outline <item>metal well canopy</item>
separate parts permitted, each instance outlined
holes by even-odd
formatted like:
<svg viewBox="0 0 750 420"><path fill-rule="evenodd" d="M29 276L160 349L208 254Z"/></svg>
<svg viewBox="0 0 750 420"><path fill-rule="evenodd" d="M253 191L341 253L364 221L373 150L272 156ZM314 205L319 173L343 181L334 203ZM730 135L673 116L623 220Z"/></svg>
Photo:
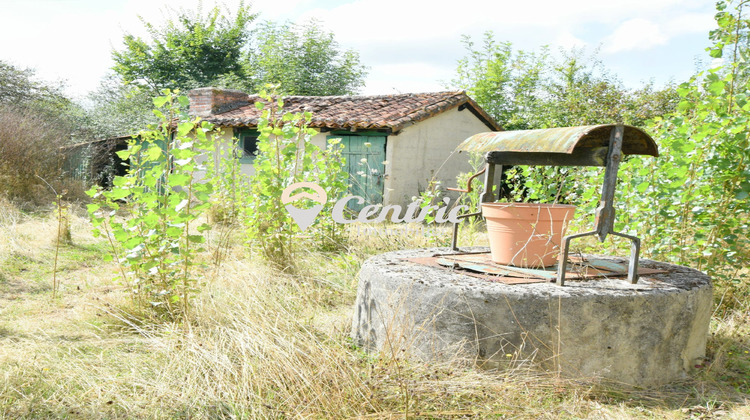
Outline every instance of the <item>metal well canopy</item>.
<svg viewBox="0 0 750 420"><path fill-rule="evenodd" d="M557 269L557 283L562 286L565 280L571 239L595 235L603 242L609 234L631 239L631 255L628 271L628 280L632 283L637 283L640 241L637 237L614 231L615 210L613 204L618 171L623 155L645 155L658 156L658 146L647 133L633 126L607 124L600 125L517 131L490 132L477 134L467 139L458 146L456 151L482 153L486 164L483 170L469 178L469 183L480 174L484 172L484 191L481 196L481 203L494 201L493 186L499 185L504 167L520 165L567 166L601 166L606 167L599 206L596 211L596 225L593 231L564 236ZM452 249L457 249L456 240L458 227L454 224ZM472 212L464 217L481 214ZM469 189L456 191L469 192Z"/></svg>
<svg viewBox="0 0 750 420"><path fill-rule="evenodd" d="M611 124L544 129L513 131L487 132L474 135L465 140L455 150L459 152L469 152L486 153L491 152L534 153L578 155L583 154L599 154L598 151L609 147L610 135L615 125ZM625 125L622 146L622 153L629 155L645 155L658 156L658 147L652 138L639 128Z"/></svg>

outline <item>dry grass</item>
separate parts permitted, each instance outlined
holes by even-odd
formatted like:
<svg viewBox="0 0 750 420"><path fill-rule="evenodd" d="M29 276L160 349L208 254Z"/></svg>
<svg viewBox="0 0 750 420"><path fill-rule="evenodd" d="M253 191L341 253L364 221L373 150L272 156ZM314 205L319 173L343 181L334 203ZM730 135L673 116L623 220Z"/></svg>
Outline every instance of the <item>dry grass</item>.
<svg viewBox="0 0 750 420"><path fill-rule="evenodd" d="M747 313L736 312L713 320L708 362L699 377L685 383L649 390L627 390L599 385L579 384L527 369L498 372L481 371L460 360L440 364L411 362L388 354L369 354L353 346L348 339L358 266L369 253L396 248L430 245L446 237L394 231L355 236L352 251L345 255L308 254L299 265L304 270L295 276L276 273L245 252L235 237L219 272L208 271L202 293L195 299L194 321L190 325L144 324L121 285L114 281L115 267L100 259L107 246L90 235L87 220L74 213L71 218L73 244L60 249L61 297L52 300L51 287L55 226L54 217L27 216L0 202L0 347L0 418L414 418L683 418L750 417L750 349ZM472 235L464 235L461 244L472 242Z"/></svg>

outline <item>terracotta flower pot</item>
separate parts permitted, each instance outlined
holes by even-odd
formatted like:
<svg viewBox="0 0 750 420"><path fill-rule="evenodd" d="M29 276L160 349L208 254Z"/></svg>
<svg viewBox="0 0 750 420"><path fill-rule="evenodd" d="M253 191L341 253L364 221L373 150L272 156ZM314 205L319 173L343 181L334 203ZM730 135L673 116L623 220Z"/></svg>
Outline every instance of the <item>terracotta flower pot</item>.
<svg viewBox="0 0 750 420"><path fill-rule="evenodd" d="M482 213L486 220L492 259L496 263L522 267L539 268L554 265L558 258L563 237L568 224L573 217L576 207L572 205L532 203L482 203Z"/></svg>

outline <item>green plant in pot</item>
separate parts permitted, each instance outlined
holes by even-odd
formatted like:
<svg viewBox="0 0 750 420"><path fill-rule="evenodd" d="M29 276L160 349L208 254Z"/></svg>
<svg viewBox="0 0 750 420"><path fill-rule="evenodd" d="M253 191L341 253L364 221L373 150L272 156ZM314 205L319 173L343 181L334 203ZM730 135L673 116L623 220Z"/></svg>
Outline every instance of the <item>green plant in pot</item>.
<svg viewBox="0 0 750 420"><path fill-rule="evenodd" d="M534 167L514 167L506 170L505 186L500 191L501 200L494 202L481 202L481 212L486 221L492 261L499 264L530 268L540 268L554 265L559 257L562 241L567 229L576 212L576 206L564 203L572 192L563 190L562 186L568 175L568 170L564 168Z"/></svg>
<svg viewBox="0 0 750 420"><path fill-rule="evenodd" d="M576 212L576 206L564 203L568 201L571 191L563 188L569 173L568 168L552 167L534 167L524 166L511 168L506 171L508 188L505 199L495 203L482 203L482 215L486 219L492 259L496 263L523 267L538 268L554 265L558 260L563 238Z"/></svg>

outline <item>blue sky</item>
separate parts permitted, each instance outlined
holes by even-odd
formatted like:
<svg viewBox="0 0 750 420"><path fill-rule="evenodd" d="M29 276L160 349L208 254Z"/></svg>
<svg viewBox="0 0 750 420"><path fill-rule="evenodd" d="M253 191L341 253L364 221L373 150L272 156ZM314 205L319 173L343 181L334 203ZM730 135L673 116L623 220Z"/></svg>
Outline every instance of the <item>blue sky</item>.
<svg viewBox="0 0 750 420"><path fill-rule="evenodd" d="M658 87L670 80L684 81L701 66L709 65L704 49L709 45L706 33L713 27L714 2L709 0L538 0L534 1L468 0L453 2L418 0L257 0L249 3L261 20L304 22L314 18L335 35L342 47L356 49L370 72L363 94L381 94L444 90L444 83L453 77L457 61L464 53L460 35L468 34L478 41L485 31L492 30L497 41L511 41L517 49L531 50L547 44L554 51L564 48L583 47L590 53L598 49L598 58L628 86L634 87L652 79ZM81 96L95 88L111 66L111 49L120 47L124 32L145 35L139 16L150 22L159 22L168 7L193 8L199 3L195 0L0 0L0 59L19 66L35 68L41 78L51 80L66 79L70 95ZM240 0L227 0L220 3L233 10ZM216 3L205 0L202 7L207 10Z"/></svg>

